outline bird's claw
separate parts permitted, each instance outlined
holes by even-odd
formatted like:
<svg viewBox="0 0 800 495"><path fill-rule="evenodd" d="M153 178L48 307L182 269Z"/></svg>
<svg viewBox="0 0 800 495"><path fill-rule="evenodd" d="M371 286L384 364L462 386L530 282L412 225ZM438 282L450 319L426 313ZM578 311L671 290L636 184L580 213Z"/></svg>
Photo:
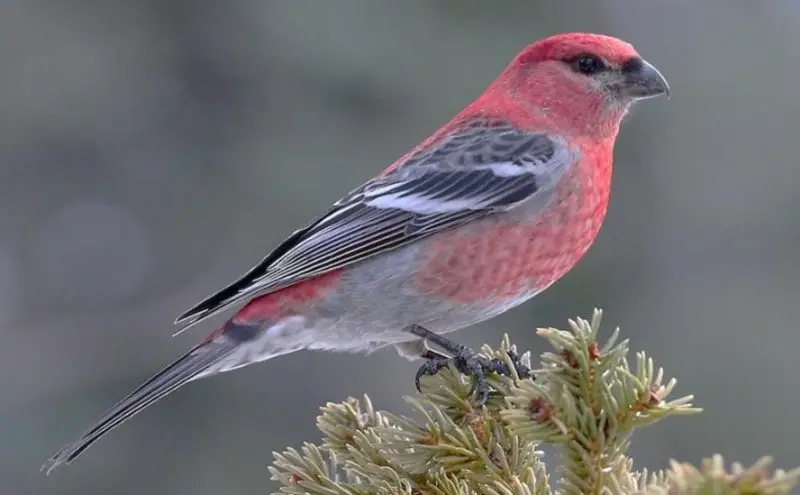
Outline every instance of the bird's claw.
<svg viewBox="0 0 800 495"><path fill-rule="evenodd" d="M534 378L533 372L530 367L522 363L520 356L513 350L508 350L507 354L515 368L517 375L520 379Z"/></svg>
<svg viewBox="0 0 800 495"><path fill-rule="evenodd" d="M461 373L475 379L473 392L476 397L475 406L480 408L488 399L490 389L487 379L487 374L491 372L507 376L511 375L510 369L504 361L496 358L489 358L478 355L472 350L463 346L452 358L438 357L427 360L418 370L415 377L416 390L421 391L420 380L425 375L433 376L443 369L451 365ZM530 368L521 363L518 355L512 351L507 351L518 375L521 378L528 378L533 376Z"/></svg>

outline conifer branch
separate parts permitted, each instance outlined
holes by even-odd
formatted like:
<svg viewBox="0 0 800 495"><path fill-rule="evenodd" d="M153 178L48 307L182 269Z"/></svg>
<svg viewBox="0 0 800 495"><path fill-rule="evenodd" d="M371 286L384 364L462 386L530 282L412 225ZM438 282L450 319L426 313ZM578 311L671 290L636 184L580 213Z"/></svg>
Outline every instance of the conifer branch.
<svg viewBox="0 0 800 495"><path fill-rule="evenodd" d="M673 461L668 471L635 471L633 460L626 454L635 429L655 423L666 417L699 413L691 403L693 396L668 399L677 382L666 377L643 352L636 353L633 367L628 360L628 340L618 341L618 328L602 346L598 341L601 312L596 309L590 322L582 319L571 321L569 331L543 327L536 332L554 348L541 356L541 369L535 370L536 380L490 375L491 394L483 408L472 407L472 382L452 368L423 379L421 395L407 399L415 411L414 419L374 409L369 397L324 406L316 424L324 437L322 445L307 443L298 451L292 448L276 454L271 477L282 484L281 493L295 494L334 495L376 494L492 495L577 494L786 494L800 479L800 470L769 472L769 457L746 469L736 463L727 472L720 456L705 460L700 469ZM559 446L566 458L553 483L539 447L546 444ZM505 336L499 349L483 346L483 355L506 360L514 373L507 351L517 351ZM523 364L530 365L530 353L523 354Z"/></svg>

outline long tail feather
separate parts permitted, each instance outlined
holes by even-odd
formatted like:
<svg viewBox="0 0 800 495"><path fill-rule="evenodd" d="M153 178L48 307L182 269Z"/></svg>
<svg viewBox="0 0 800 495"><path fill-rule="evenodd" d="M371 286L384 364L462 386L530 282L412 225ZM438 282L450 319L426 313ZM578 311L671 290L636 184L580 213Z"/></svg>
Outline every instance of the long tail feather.
<svg viewBox="0 0 800 495"><path fill-rule="evenodd" d="M96 420L93 426L89 429L76 441L67 445L54 455L41 467L48 473L60 464L68 464L103 436L144 409L188 382L198 377L237 348L242 343L233 339L213 339L200 344L149 379Z"/></svg>

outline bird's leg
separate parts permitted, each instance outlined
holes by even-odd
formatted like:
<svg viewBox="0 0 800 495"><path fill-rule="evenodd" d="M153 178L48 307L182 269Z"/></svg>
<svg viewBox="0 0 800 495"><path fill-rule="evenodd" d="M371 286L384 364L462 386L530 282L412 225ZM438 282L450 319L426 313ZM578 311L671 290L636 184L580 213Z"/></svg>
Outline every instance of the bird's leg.
<svg viewBox="0 0 800 495"><path fill-rule="evenodd" d="M477 355L472 349L454 342L419 325L413 325L408 328L409 332L425 341L433 343L440 347L453 357L448 357L429 349L421 356L428 360L419 368L415 378L415 385L420 391L420 378L425 375L435 375L442 369L452 365L461 373L475 378L475 393L477 397L476 406L482 406L488 398L489 388L486 374L492 372L507 376L511 374L506 363L498 359L491 359ZM519 356L509 351L509 355L519 377L524 378L532 377L531 370L520 362Z"/></svg>
<svg viewBox="0 0 800 495"><path fill-rule="evenodd" d="M399 355L410 360L415 360L420 358L427 359L443 358L445 359L449 357L445 354L430 348L427 341L421 338L413 340L394 344L394 346Z"/></svg>
<svg viewBox="0 0 800 495"><path fill-rule="evenodd" d="M423 359L430 360L447 360L451 358L444 354L432 349L427 349L420 355Z"/></svg>

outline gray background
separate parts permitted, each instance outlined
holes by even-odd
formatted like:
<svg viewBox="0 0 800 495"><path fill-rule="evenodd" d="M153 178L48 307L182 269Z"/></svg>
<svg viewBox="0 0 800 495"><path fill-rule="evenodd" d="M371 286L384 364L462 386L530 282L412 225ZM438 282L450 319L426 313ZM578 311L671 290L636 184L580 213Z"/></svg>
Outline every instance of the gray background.
<svg viewBox="0 0 800 495"><path fill-rule="evenodd" d="M797 157L800 6L796 1L544 2L375 1L99 2L40 2L12 0L0 7L0 453L0 486L3 494L267 493L271 451L319 438L313 427L318 405L368 391L379 407L404 411L400 397L411 392L415 365L384 351L366 358L305 352L190 385L113 433L70 467L45 478L37 468L52 453L130 389L211 331L215 321L173 340L173 316L250 267L286 235L426 136L478 94L525 44L555 32L591 30L627 38L670 79L674 96L640 105L627 120L617 146L614 188L608 219L593 249L575 270L532 303L458 334L459 341L476 346L510 331L518 344L540 353L545 348L533 333L535 326L563 326L569 316L588 315L595 304L606 309L607 333L616 325L680 379L678 393L696 393L707 412L699 417L670 420L636 437L632 450L639 465L664 466L671 456L694 462L713 451L748 462L769 452L786 468L800 463L796 414L800 400L798 310L800 174Z"/></svg>

